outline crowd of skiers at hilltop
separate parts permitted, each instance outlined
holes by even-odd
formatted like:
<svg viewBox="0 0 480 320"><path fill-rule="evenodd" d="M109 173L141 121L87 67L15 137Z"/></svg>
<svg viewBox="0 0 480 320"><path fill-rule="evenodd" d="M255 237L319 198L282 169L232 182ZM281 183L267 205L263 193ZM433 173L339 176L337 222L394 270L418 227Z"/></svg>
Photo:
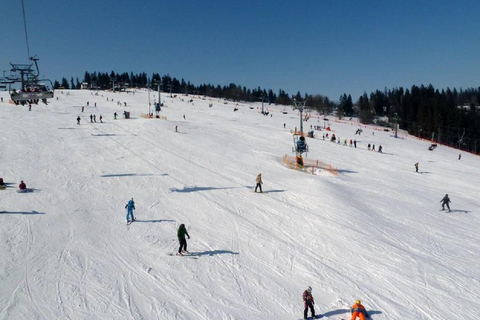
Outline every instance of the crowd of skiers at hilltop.
<svg viewBox="0 0 480 320"><path fill-rule="evenodd" d="M302 298L303 296L304 308L304 319L308 319L308 310L310 309L311 314L313 319L315 319L316 313L315 315L314 300L312 293L312 287L309 286L303 293ZM370 317L365 308L362 304L360 300L356 300L354 304L350 307L351 316L351 320L358 320L356 319L364 320Z"/></svg>

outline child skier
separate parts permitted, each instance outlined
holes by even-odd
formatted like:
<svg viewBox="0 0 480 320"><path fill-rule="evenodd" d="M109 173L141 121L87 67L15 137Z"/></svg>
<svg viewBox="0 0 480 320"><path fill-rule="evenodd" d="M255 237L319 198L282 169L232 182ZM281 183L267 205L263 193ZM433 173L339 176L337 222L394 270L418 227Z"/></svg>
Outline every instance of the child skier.
<svg viewBox="0 0 480 320"><path fill-rule="evenodd" d="M447 207L449 212L451 212L449 205L450 201L451 202L447 193L442 199L440 202L442 203L442 211L445 210L445 204Z"/></svg>
<svg viewBox="0 0 480 320"><path fill-rule="evenodd" d="M367 318L369 318L369 316L363 305L362 305L360 300L356 300L354 305L351 308L351 313L352 315L351 320L356 320L358 316L359 319L360 317L360 320L364 320Z"/></svg>
<svg viewBox="0 0 480 320"><path fill-rule="evenodd" d="M127 208L127 213L126 220L127 218L127 223L130 223L134 221L135 219L133 213L134 208L135 210L135 204L133 198L131 198L125 206L126 210Z"/></svg>
<svg viewBox="0 0 480 320"><path fill-rule="evenodd" d="M177 232L177 236L179 241L180 246L178 251L178 255L183 255L182 252L182 251L188 254L190 253L187 250L187 242L185 238L186 235L190 240L190 237L186 229L184 224L181 224Z"/></svg>
<svg viewBox="0 0 480 320"><path fill-rule="evenodd" d="M303 292L304 310L304 319L308 319L307 318L308 311L309 307L312 315L312 318L315 318L314 301L314 299L311 293L312 289L310 286Z"/></svg>

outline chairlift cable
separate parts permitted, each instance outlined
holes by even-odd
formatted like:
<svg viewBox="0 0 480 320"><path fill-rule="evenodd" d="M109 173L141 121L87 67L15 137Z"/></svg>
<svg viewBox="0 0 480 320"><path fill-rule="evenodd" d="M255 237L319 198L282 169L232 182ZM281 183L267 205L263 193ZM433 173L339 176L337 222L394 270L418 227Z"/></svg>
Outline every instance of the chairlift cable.
<svg viewBox="0 0 480 320"><path fill-rule="evenodd" d="M24 4L24 0L22 0L22 9L23 13L24 27L26 42L27 49L27 53L28 57L26 58L30 58L29 45L27 29L26 21L25 8Z"/></svg>

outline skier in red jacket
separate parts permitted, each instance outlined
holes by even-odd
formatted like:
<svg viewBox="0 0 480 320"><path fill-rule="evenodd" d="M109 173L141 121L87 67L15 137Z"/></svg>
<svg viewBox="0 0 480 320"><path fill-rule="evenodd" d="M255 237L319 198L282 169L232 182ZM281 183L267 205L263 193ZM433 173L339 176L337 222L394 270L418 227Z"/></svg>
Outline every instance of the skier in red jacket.
<svg viewBox="0 0 480 320"><path fill-rule="evenodd" d="M22 180L20 184L19 185L19 189L23 190L27 188L26 185L23 180Z"/></svg>

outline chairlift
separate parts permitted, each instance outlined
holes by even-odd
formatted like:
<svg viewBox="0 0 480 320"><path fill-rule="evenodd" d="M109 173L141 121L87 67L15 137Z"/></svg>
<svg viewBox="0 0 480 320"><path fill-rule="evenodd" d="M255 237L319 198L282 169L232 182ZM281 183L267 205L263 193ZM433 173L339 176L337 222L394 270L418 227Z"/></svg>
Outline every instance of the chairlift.
<svg viewBox="0 0 480 320"><path fill-rule="evenodd" d="M41 100L46 104L48 99L53 98L54 95L53 90L53 84L51 80L47 79L39 79L39 73L38 61L40 59L35 56L31 57L30 54L27 29L27 23L25 13L24 1L22 0L23 19L25 30L25 37L27 48L27 55L33 63L27 64L16 64L10 63L12 67L10 71L10 76L1 78L0 83L4 85L8 84L11 100L16 104L37 103ZM18 82L20 84L20 88L15 88L11 86ZM48 87L46 83L49 83L50 87ZM33 64L35 64L35 69L33 68Z"/></svg>
<svg viewBox="0 0 480 320"><path fill-rule="evenodd" d="M309 150L308 145L305 140L305 138L303 135L293 134L293 139L294 147L292 148L297 155L301 155L303 153L308 153Z"/></svg>
<svg viewBox="0 0 480 320"><path fill-rule="evenodd" d="M36 71L32 68L34 64L16 64L10 63L12 67L11 72L11 76L5 79L9 86L9 91L11 99L15 104L35 103L36 105L41 100L46 104L48 99L54 98L53 85L52 80L46 79L39 79L38 57L33 57L29 59L34 61ZM20 89L13 88L12 85L16 83L20 83L21 87Z"/></svg>

